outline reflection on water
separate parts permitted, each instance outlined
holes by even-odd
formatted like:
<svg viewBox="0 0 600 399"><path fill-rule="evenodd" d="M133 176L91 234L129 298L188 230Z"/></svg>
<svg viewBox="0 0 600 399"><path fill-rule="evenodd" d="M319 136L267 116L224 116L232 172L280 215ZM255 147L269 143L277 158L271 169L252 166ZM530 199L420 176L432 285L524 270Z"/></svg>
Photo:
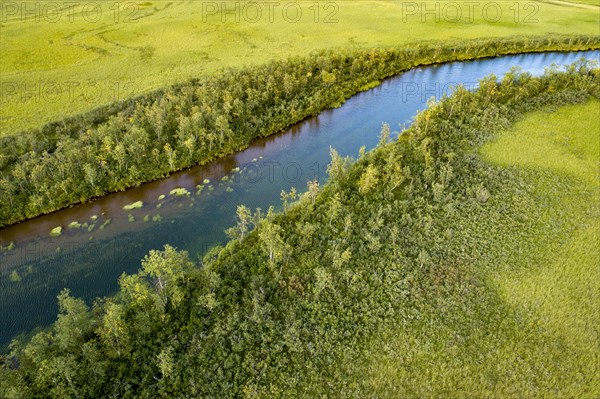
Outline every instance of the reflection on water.
<svg viewBox="0 0 600 399"><path fill-rule="evenodd" d="M386 80L381 86L351 98L341 108L324 112L292 127L286 132L256 141L246 150L205 166L195 167L164 179L0 230L0 242L4 248L13 242L14 248L0 254L0 346L4 345L15 335L52 322L57 314L56 294L67 286L74 295L89 300L116 292L118 277L123 273L133 273L139 268L140 260L149 250L162 248L167 243L198 257L210 247L225 242L224 230L233 224L237 205L244 204L253 209L259 207L265 210L271 205L279 205L280 192L295 187L304 192L308 180L318 178L322 183L326 178L326 166L329 161L329 147L333 146L343 155L356 156L361 145L371 149L376 143L381 124L386 121L396 133L413 118L417 111L425 108L427 99L433 96L438 98L459 83L474 89L478 80L491 73L501 75L516 65L534 74L540 74L553 63L569 64L584 56L598 60L600 51L580 53L551 53L519 55L417 68L398 77ZM51 237L50 232L58 226L62 228L60 236ZM123 209L138 201L144 202L141 208Z"/></svg>

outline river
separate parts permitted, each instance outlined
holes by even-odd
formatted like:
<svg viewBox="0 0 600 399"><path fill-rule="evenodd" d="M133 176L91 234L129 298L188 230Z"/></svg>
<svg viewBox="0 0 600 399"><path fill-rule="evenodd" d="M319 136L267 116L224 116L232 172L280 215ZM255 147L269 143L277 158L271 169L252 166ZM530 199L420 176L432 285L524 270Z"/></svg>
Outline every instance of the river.
<svg viewBox="0 0 600 399"><path fill-rule="evenodd" d="M316 178L321 182L325 182L330 145L341 154L357 156L360 147L373 148L377 143L382 122L389 123L395 136L408 125L419 110L424 109L430 96L438 98L460 83L474 89L479 79L491 73L501 76L515 65L537 76L552 64L567 65L583 57L599 60L600 50L592 52L526 54L421 67L385 81L378 87L352 97L340 108L326 111L291 127L285 132L255 141L245 150L204 166L195 167L161 180L31 220L0 230L0 244L5 247L14 242L14 249L0 253L0 347L4 347L16 334L27 333L39 326L45 326L55 320L57 312L56 295L66 286L76 296L90 302L95 298L113 294L118 287L118 278L123 273L135 273L140 266L140 260L150 249L160 249L167 243L198 257L212 246L226 242L224 230L233 225L237 205L244 204L252 209L260 207L265 210L271 205L280 207L280 192L295 187L305 192L307 181ZM143 201L143 207L129 210L122 208L138 201ZM59 226L63 229L60 236L51 236L50 231ZM178 188L186 189L189 194L177 195L171 191Z"/></svg>

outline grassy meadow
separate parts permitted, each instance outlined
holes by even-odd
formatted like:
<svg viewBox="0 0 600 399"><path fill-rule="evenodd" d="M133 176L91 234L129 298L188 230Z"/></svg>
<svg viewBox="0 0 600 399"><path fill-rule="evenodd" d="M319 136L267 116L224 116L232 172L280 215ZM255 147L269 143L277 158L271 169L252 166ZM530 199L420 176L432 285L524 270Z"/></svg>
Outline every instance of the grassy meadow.
<svg viewBox="0 0 600 399"><path fill-rule="evenodd" d="M600 249L597 244L600 237L600 101L594 100L584 105L575 105L533 113L482 147L479 156L493 167L499 167L517 175L514 187L504 187L481 208L466 207L458 219L457 231L463 232L455 241L473 252L460 267L463 281L438 298L426 301L415 321L386 332L370 347L369 386L380 397L390 397L389 392L402 392L411 397L596 398L600 396L600 384L598 352L600 316L598 298L600 291Z"/></svg>
<svg viewBox="0 0 600 399"><path fill-rule="evenodd" d="M425 39L444 41L473 38L554 33L597 34L600 14L594 7L586 9L563 3L529 2L519 4L518 14L512 2L492 2L503 7L499 12L493 7L483 12L486 2L473 9L472 19L468 7L459 2L462 17L458 21L453 10L444 8L444 2L424 1L427 10L439 10L425 16L421 3L391 1L283 2L273 8L261 2L255 7L246 7L244 2L227 2L228 12L223 13L213 7L223 2L189 1L108 2L93 0L72 7L66 3L18 2L4 0L0 2L2 37L0 44L1 97L0 135L12 134L119 100L194 77L211 75L225 67L237 67L295 55L304 55L315 49L347 47L375 47L398 46Z"/></svg>

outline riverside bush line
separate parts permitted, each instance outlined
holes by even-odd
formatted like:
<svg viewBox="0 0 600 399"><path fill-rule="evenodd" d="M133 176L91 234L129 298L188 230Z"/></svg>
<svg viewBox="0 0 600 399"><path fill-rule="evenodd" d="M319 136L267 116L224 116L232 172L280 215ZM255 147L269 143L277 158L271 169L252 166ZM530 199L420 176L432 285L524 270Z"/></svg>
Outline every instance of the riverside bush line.
<svg viewBox="0 0 600 399"><path fill-rule="evenodd" d="M381 80L420 65L527 52L588 50L600 47L600 37L555 35L547 37L516 37L501 39L463 41L441 47L432 42L423 42L401 48L362 50L321 51L304 58L293 58L238 70L226 70L216 77L192 81L50 124L38 130L0 138L0 226L5 226L109 193L123 190L197 164L203 164L246 147L253 139L270 135L323 110L340 106L350 96L378 84Z"/></svg>
<svg viewBox="0 0 600 399"><path fill-rule="evenodd" d="M532 198L532 189L517 170L490 166L477 155L479 147L532 111L600 99L600 70L578 62L565 71L550 70L542 77L512 72L499 80L493 76L484 79L474 93L462 88L419 114L414 123L397 141L389 143L389 129L383 128L379 147L352 162L332 151L329 182L317 193L314 182L297 204L289 206L284 214L269 212L262 216L240 206L237 225L230 232L234 240L209 252L200 263L191 261L186 253L170 248L147 255L138 274L121 276L119 294L96 302L91 309L64 291L59 297L61 311L54 326L23 343L15 342L0 371L1 395L12 398L62 397L368 397L379 391L383 397L450 397L457 387L439 377L437 385L414 383L441 359L426 356L430 353L444 353L453 359L472 356L476 372L484 354L496 359L512 348L527 349L542 333L538 325L523 325L523 318L508 306L497 303L485 277L473 264L474 260L507 256L484 216L488 210L521 233L538 217L511 212ZM484 392L486 397L520 397L577 396L584 391L598 394L584 377L592 371L557 367L568 351L558 344L541 350L553 351L547 364L519 354L508 370L492 367L458 379L467 397ZM393 327L406 338L408 365L402 378L393 378L403 391L369 385L373 352L367 344L375 340L390 351L393 340L379 340ZM467 346L468 351L453 352L472 342L489 342L505 330L522 331L528 341L503 341L483 354L477 346ZM574 376L573 392L556 383L566 375ZM435 326L437 336L426 337L410 331Z"/></svg>

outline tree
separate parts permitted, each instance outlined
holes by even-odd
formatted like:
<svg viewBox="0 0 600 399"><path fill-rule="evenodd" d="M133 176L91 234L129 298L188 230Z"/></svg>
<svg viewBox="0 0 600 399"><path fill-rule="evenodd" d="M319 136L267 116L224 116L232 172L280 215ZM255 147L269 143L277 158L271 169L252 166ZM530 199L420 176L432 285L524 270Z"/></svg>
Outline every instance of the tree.
<svg viewBox="0 0 600 399"><path fill-rule="evenodd" d="M327 172L329 176L330 181L335 185L339 187L345 181L347 176L347 172L349 168L352 163L352 159L349 157L341 157L337 151L332 147L330 147L330 153L331 161L327 168Z"/></svg>
<svg viewBox="0 0 600 399"><path fill-rule="evenodd" d="M226 234L233 239L237 239L241 242L244 238L245 234L249 231L249 227L253 222L253 217L252 213L249 208L243 205L238 205L236 213L236 226L226 230Z"/></svg>
<svg viewBox="0 0 600 399"><path fill-rule="evenodd" d="M265 221L261 226L259 230L259 238L264 251L268 254L269 264L272 267L283 260L285 253L286 245L281 236L282 230L281 226L273 222ZM279 273L281 275L281 267Z"/></svg>
<svg viewBox="0 0 600 399"><path fill-rule="evenodd" d="M174 165L176 157L176 151L172 149L172 148L169 143L164 144L164 149L167 160L171 169L174 169Z"/></svg>
<svg viewBox="0 0 600 399"><path fill-rule="evenodd" d="M319 183L317 179L313 179L315 180L312 180L307 183L308 191L307 193L308 197L313 205L314 205L316 199L318 194L319 188Z"/></svg>
<svg viewBox="0 0 600 399"><path fill-rule="evenodd" d="M332 276L324 267L318 267L314 269L315 281L314 291L317 298L323 290L327 288L332 288L333 284L332 280Z"/></svg>
<svg viewBox="0 0 600 399"><path fill-rule="evenodd" d="M337 81L335 73L331 73L324 70L321 75L323 83L324 83L326 87L329 87L336 83L336 79Z"/></svg>
<svg viewBox="0 0 600 399"><path fill-rule="evenodd" d="M173 347L169 345L165 348L163 348L157 357L157 361L159 369L164 379L165 378L170 378L174 372L175 364L174 355L174 351Z"/></svg>
<svg viewBox="0 0 600 399"><path fill-rule="evenodd" d="M118 143L113 150L113 157L117 163L118 167L118 170L121 171L125 170L127 165L127 155L126 150L123 144L122 143Z"/></svg>
<svg viewBox="0 0 600 399"><path fill-rule="evenodd" d="M342 204L340 198L341 198L339 192L336 192L332 197L330 201L329 212L330 217L329 220L329 225L331 226L333 219L337 218L342 209Z"/></svg>
<svg viewBox="0 0 600 399"><path fill-rule="evenodd" d="M334 251L333 256L333 261L332 259L333 267L336 269L341 269L341 267L351 259L352 253L351 251L348 247L347 249L341 252L338 251Z"/></svg>
<svg viewBox="0 0 600 399"><path fill-rule="evenodd" d="M152 250L142 261L142 271L139 275L143 277L147 276L154 279L154 287L161 300L163 308L169 304L176 306L183 300L183 288L187 283L186 275L192 270L194 265L189 259L187 252L183 251L178 251L173 247L167 244L162 251Z"/></svg>
<svg viewBox="0 0 600 399"><path fill-rule="evenodd" d="M217 131L220 135L220 143L221 145L225 144L225 139L230 137L229 131L230 132L229 122L225 116L223 115L218 115L215 121L215 127Z"/></svg>
<svg viewBox="0 0 600 399"><path fill-rule="evenodd" d="M289 193L286 193L284 189L280 194L280 197L283 203L284 213L286 212L289 206L289 203L295 201L297 198L297 191L295 187L292 187Z"/></svg>
<svg viewBox="0 0 600 399"><path fill-rule="evenodd" d="M378 177L378 172L376 167L372 164L369 164L366 168L359 180L358 185L360 194L366 194L372 190L377 184L379 180Z"/></svg>
<svg viewBox="0 0 600 399"><path fill-rule="evenodd" d="M86 181L89 183L93 190L95 190L96 185L97 173L96 169L89 163L85 163L83 169L84 167L84 172Z"/></svg>
<svg viewBox="0 0 600 399"><path fill-rule="evenodd" d="M130 341L127 327L127 323L125 319L125 310L123 305L118 304L111 300L107 302L104 311L102 326L98 330L98 334L99 334L109 355L114 356L120 356L128 352L130 348Z"/></svg>
<svg viewBox="0 0 600 399"><path fill-rule="evenodd" d="M381 147L388 143L391 132L389 124L385 123L383 125L380 133L378 146Z"/></svg>

